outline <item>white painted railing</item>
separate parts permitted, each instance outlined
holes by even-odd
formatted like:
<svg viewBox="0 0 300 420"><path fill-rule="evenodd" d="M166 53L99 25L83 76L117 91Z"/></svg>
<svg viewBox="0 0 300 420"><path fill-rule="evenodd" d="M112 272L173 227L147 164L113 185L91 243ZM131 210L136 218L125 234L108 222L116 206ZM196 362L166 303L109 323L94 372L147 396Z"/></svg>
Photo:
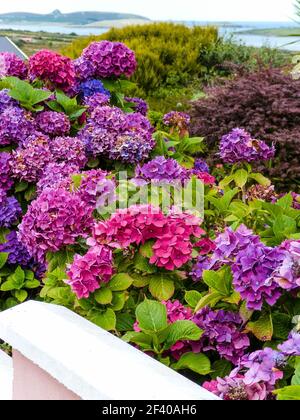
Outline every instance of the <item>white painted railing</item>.
<svg viewBox="0 0 300 420"><path fill-rule="evenodd" d="M194 383L119 339L65 308L38 302L31 301L0 313L0 338L13 347L13 399L75 399L98 400L217 400L218 398ZM0 362L0 378L6 376L6 384L11 381L10 359L5 355ZM0 399L3 392L0 379ZM10 391L6 390L6 398Z"/></svg>

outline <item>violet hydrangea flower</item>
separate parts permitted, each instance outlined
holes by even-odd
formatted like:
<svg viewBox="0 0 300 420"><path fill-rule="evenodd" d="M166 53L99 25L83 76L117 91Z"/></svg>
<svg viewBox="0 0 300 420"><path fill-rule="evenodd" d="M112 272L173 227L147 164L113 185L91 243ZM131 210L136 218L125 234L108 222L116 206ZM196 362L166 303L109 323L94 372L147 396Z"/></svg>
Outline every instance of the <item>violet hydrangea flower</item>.
<svg viewBox="0 0 300 420"><path fill-rule="evenodd" d="M275 148L273 144L270 148L265 142L258 140L254 140L249 133L242 129L237 128L233 130L227 135L224 135L221 140L220 147L220 157L224 162L233 164L239 162L250 162L264 160L268 160L273 158L275 154Z"/></svg>
<svg viewBox="0 0 300 420"><path fill-rule="evenodd" d="M90 97L96 94L102 94L110 98L111 94L110 93L107 89L105 89L103 84L100 80L94 79L90 80L88 80L80 84L80 90L84 97Z"/></svg>
<svg viewBox="0 0 300 420"><path fill-rule="evenodd" d="M84 49L79 61L78 59L75 66L76 68L77 76L81 77L85 80L93 77L98 78L114 78L119 77L122 75L129 77L135 72L137 65L134 52L121 42L100 41L102 42L92 42L88 47ZM86 76L84 73L83 67L86 71Z"/></svg>
<svg viewBox="0 0 300 420"><path fill-rule="evenodd" d="M91 293L100 288L101 284L109 282L114 272L112 257L112 251L109 247L102 245L98 245L89 249L87 253L84 256L76 255L72 264L69 268L67 274L70 279L65 282L70 285L73 291L76 295L78 299L88 298Z"/></svg>
<svg viewBox="0 0 300 420"><path fill-rule="evenodd" d="M49 145L49 138L41 133L36 133L27 138L25 142L14 151L12 152L11 169L14 177L21 181L34 182L38 181L44 169L53 159Z"/></svg>
<svg viewBox="0 0 300 420"><path fill-rule="evenodd" d="M43 260L47 252L57 252L65 246L74 244L78 237L84 236L90 232L93 221L91 214L91 210L80 198L77 194L68 191L62 188L56 189L45 189L36 200L31 203L19 227L19 239L26 247L31 254L39 260Z"/></svg>
<svg viewBox="0 0 300 420"><path fill-rule="evenodd" d="M59 163L53 162L47 165L43 171L41 176L37 184L37 193L40 194L44 189L49 188L56 188L56 187L69 189L72 183L71 175L81 172L80 169L76 164L64 162Z"/></svg>
<svg viewBox="0 0 300 420"><path fill-rule="evenodd" d="M287 341L280 345L278 347L281 353L288 357L291 356L300 356L300 334L297 332L292 332L289 336Z"/></svg>
<svg viewBox="0 0 300 420"><path fill-rule="evenodd" d="M14 144L21 144L35 130L34 120L30 113L18 107L13 106L7 108L1 113L0 124L0 146Z"/></svg>
<svg viewBox="0 0 300 420"><path fill-rule="evenodd" d="M278 249L268 247L261 243L259 244L250 244L242 251L238 254L235 262L232 266L233 276L233 284L236 290L247 303L248 310L261 310L265 300L271 307L275 304L281 296L282 293L278 285L274 280L273 273L283 261L284 257L284 253Z"/></svg>
<svg viewBox="0 0 300 420"><path fill-rule="evenodd" d="M210 172L208 164L202 159L196 159L195 161L193 170L196 172L208 173Z"/></svg>
<svg viewBox="0 0 300 420"><path fill-rule="evenodd" d="M49 144L52 155L55 162L60 163L64 162L78 166L81 170L85 166L88 160L85 151L85 145L83 141L78 137L57 137L53 139Z"/></svg>
<svg viewBox="0 0 300 420"><path fill-rule="evenodd" d="M21 79L25 79L27 77L28 69L24 61L19 57L16 54L7 52L1 52L0 55L0 78L2 78L8 76L13 76L17 77Z"/></svg>
<svg viewBox="0 0 300 420"><path fill-rule="evenodd" d="M129 97L125 97L125 101L134 105L134 109L136 113L140 113L141 115L146 116L148 112L149 108L147 102L140 98L138 98L132 97L134 98Z"/></svg>
<svg viewBox="0 0 300 420"><path fill-rule="evenodd" d="M110 158L114 160L119 160L126 163L131 164L135 164L145 160L149 157L150 153L155 146L155 142L152 138L150 139L146 139L133 132L127 132L118 136L114 145L109 154Z"/></svg>
<svg viewBox="0 0 300 420"><path fill-rule="evenodd" d="M141 178L149 182L154 181L170 182L178 180L181 181L187 178L187 172L176 160L171 158L167 159L163 156L159 156L147 163L142 166L138 166L136 169L136 177Z"/></svg>
<svg viewBox="0 0 300 420"><path fill-rule="evenodd" d="M103 107L109 105L110 98L108 95L101 93L96 93L90 96L84 97L83 104L88 107L88 111L90 114L98 107Z"/></svg>
<svg viewBox="0 0 300 420"><path fill-rule="evenodd" d="M12 98L8 95L8 89L4 89L0 91L0 114L8 108L14 107L18 107L18 102Z"/></svg>
<svg viewBox="0 0 300 420"><path fill-rule="evenodd" d="M290 291L300 288L300 241L285 241L280 248L285 254L284 258L281 265L277 269L274 274L274 280L282 289Z"/></svg>
<svg viewBox="0 0 300 420"><path fill-rule="evenodd" d="M193 317L192 320L198 327L204 330L204 333L199 342L192 342L191 345L194 351L197 352L213 350L218 352L220 356L235 364L238 363L242 356L244 356L250 345L250 341L248 335L242 332L243 328L243 321L237 313L222 311L213 311L208 308L204 308Z"/></svg>
<svg viewBox="0 0 300 420"><path fill-rule="evenodd" d="M102 171L100 168L96 170L91 170L83 173L80 188L78 193L83 201L93 208L100 208L107 204L112 203L116 198L115 190L116 186L115 182L106 178L108 174L106 171Z"/></svg>
<svg viewBox="0 0 300 420"><path fill-rule="evenodd" d="M164 115L163 119L163 123L167 126L175 128L181 130L188 130L189 125L191 120L189 115L185 113L176 111L172 111L169 113Z"/></svg>
<svg viewBox="0 0 300 420"><path fill-rule="evenodd" d="M40 131L45 134L51 136L63 136L69 133L71 128L71 124L69 119L66 114L58 112L50 111L44 111L36 115L37 116L35 120L38 131Z"/></svg>
<svg viewBox="0 0 300 420"><path fill-rule="evenodd" d="M10 227L17 222L22 213L22 210L20 205L16 198L12 196L7 196L5 190L4 192L1 188L0 191L0 227L8 228Z"/></svg>
<svg viewBox="0 0 300 420"><path fill-rule="evenodd" d="M0 189L7 191L12 187L13 183L13 181L11 177L12 173L11 169L10 164L12 157L10 153L2 152L0 154Z"/></svg>

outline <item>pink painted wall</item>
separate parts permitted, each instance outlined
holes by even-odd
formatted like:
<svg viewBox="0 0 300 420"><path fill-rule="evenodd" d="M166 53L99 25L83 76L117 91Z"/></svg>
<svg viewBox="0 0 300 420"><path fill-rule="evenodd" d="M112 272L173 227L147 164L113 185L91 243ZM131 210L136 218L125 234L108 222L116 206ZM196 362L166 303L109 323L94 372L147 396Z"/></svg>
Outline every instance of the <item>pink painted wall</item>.
<svg viewBox="0 0 300 420"><path fill-rule="evenodd" d="M14 371L13 388L13 400L80 400L81 398L73 392L69 390L46 372L21 354L21 353L13 349L13 367Z"/></svg>

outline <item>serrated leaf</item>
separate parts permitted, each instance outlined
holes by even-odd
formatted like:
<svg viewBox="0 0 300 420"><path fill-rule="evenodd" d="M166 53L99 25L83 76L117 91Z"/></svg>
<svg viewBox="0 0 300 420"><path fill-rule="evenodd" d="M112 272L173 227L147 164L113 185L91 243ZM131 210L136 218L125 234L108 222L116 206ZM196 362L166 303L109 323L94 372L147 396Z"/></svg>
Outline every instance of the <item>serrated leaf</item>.
<svg viewBox="0 0 300 420"><path fill-rule="evenodd" d="M211 371L211 365L210 361L206 355L199 353L198 354L192 353L185 353L176 364L172 366L173 368L177 370L181 370L188 369L200 375L206 375L210 373Z"/></svg>
<svg viewBox="0 0 300 420"><path fill-rule="evenodd" d="M142 256L149 259L153 256L153 241L147 241L146 243L141 246L139 251Z"/></svg>
<svg viewBox="0 0 300 420"><path fill-rule="evenodd" d="M277 400L300 400L300 387L299 385L295 385L293 386L289 386L272 392L276 395L277 395Z"/></svg>
<svg viewBox="0 0 300 420"><path fill-rule="evenodd" d="M243 188L246 184L248 180L248 176L249 176L247 171L243 169L239 169L239 170L235 172L234 177L235 182L236 184L239 188Z"/></svg>
<svg viewBox="0 0 300 420"><path fill-rule="evenodd" d="M167 350L171 348L175 344L179 341L185 341L189 340L192 341L196 341L200 339L203 333L203 330L196 326L195 322L189 321L184 320L182 321L176 321L175 323L171 324L168 330L168 334L166 339L164 343L164 349Z"/></svg>
<svg viewBox="0 0 300 420"><path fill-rule="evenodd" d="M260 185L265 186L267 187L271 185L271 181L267 178L262 175L262 174L257 173L253 173L249 175L251 176L250 177L260 184Z"/></svg>
<svg viewBox="0 0 300 420"><path fill-rule="evenodd" d="M223 360L218 360L213 363L212 367L212 371L211 375L212 379L223 378L227 376L231 373L232 369L232 365L229 361L222 359Z"/></svg>
<svg viewBox="0 0 300 420"><path fill-rule="evenodd" d="M161 301L167 301L173 296L175 292L175 288L174 281L169 279L166 274L159 274L151 276L149 285L149 289L152 295L152 296Z"/></svg>
<svg viewBox="0 0 300 420"><path fill-rule="evenodd" d="M272 318L270 314L265 313L260 317L258 321L253 322L249 322L246 327L246 332L250 332L254 334L259 340L264 342L271 341L273 336L273 325Z"/></svg>
<svg viewBox="0 0 300 420"><path fill-rule="evenodd" d="M224 296L222 295L218 292L214 292L206 295L199 301L195 309L195 313L199 311L203 308L207 306L214 307Z"/></svg>
<svg viewBox="0 0 300 420"><path fill-rule="evenodd" d="M107 311L105 312L101 312L93 311L89 316L89 320L97 325L107 331L112 331L116 329L116 317L115 312L111 309L107 309Z"/></svg>
<svg viewBox="0 0 300 420"><path fill-rule="evenodd" d="M25 301L28 296L28 294L26 290L16 290L15 292L14 290L14 295L18 301L22 303L23 302Z"/></svg>
<svg viewBox="0 0 300 420"><path fill-rule="evenodd" d="M97 290L94 294L94 297L97 302L98 303L102 305L107 305L111 303L113 298L113 294L111 290L107 288L103 288L105 289L101 289Z"/></svg>
<svg viewBox="0 0 300 420"><path fill-rule="evenodd" d="M0 252L0 269L2 269L6 263L9 255L9 253Z"/></svg>
<svg viewBox="0 0 300 420"><path fill-rule="evenodd" d="M193 290L189 291L186 291L185 296L185 298L184 298L187 303L191 308L195 308L198 303L202 297L202 295L200 292Z"/></svg>
<svg viewBox="0 0 300 420"><path fill-rule="evenodd" d="M26 280L24 286L25 288L30 289L34 289L39 287L40 286L40 282L36 279L32 279L34 280Z"/></svg>
<svg viewBox="0 0 300 420"><path fill-rule="evenodd" d="M109 288L113 291L122 291L126 290L133 284L134 280L129 274L125 273L119 273L112 278L108 285Z"/></svg>
<svg viewBox="0 0 300 420"><path fill-rule="evenodd" d="M112 305L112 309L115 311L120 311L124 308L126 301L126 294L124 293L114 293L113 296Z"/></svg>
<svg viewBox="0 0 300 420"><path fill-rule="evenodd" d="M137 306L136 313L136 317L139 323L140 328L145 331L156 333L168 327L167 318L167 311L165 305L164 305L156 301L146 300Z"/></svg>

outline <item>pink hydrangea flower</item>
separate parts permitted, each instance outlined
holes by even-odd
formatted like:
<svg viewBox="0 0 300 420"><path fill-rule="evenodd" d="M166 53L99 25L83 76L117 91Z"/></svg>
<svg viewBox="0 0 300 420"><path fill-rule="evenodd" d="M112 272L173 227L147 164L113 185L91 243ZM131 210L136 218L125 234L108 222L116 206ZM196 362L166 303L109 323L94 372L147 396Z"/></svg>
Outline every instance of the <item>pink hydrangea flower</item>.
<svg viewBox="0 0 300 420"><path fill-rule="evenodd" d="M29 62L29 75L31 79L38 78L45 82L47 86L52 87L58 87L64 90L67 90L75 84L75 69L72 60L57 53L49 50L41 50L35 54L30 57Z"/></svg>
<svg viewBox="0 0 300 420"><path fill-rule="evenodd" d="M70 285L73 291L76 295L78 299L88 298L91 293L100 288L101 284L109 282L113 274L112 252L110 248L102 245L97 245L97 246L90 248L84 256L76 255L72 264L69 268L67 274L70 279L65 282Z"/></svg>

